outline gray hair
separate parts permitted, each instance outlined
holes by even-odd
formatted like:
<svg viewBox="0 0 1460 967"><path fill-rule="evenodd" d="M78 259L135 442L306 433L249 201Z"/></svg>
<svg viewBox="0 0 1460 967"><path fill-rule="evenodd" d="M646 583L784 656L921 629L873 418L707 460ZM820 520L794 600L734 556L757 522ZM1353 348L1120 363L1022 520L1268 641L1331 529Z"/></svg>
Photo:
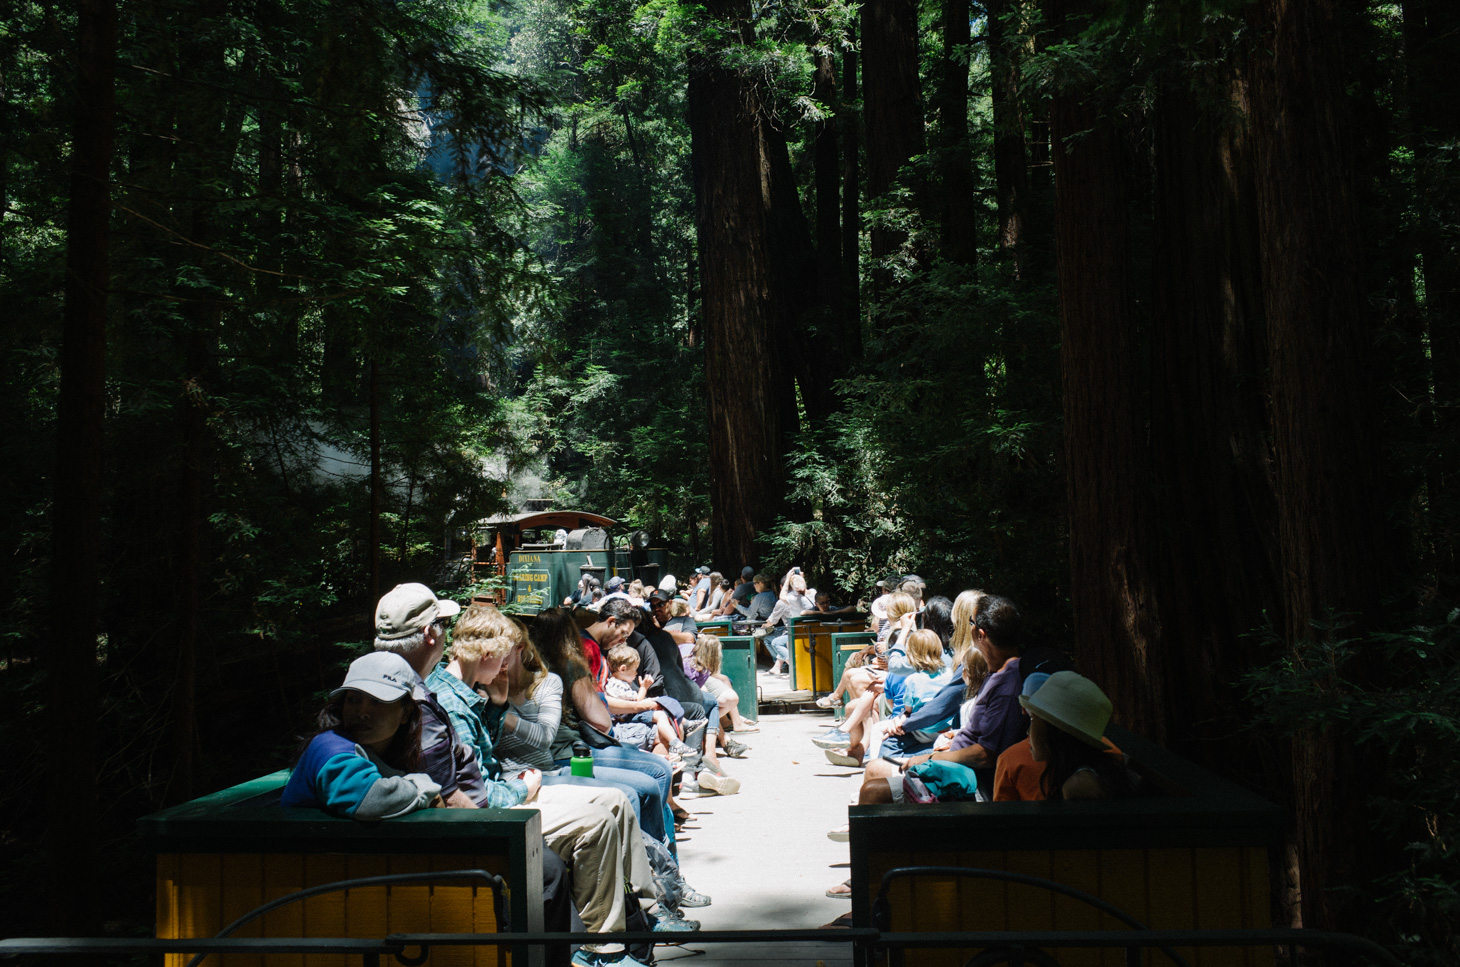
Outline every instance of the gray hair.
<svg viewBox="0 0 1460 967"><path fill-rule="evenodd" d="M424 649L426 645L426 627L404 637L395 639L383 639L378 637L374 639L374 650L392 652L400 655L408 660L414 655Z"/></svg>

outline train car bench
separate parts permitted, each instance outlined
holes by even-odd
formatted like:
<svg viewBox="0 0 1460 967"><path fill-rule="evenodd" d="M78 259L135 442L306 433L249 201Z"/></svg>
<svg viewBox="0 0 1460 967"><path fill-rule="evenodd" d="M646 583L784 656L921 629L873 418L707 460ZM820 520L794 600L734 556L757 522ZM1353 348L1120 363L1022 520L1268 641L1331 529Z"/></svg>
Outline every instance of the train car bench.
<svg viewBox="0 0 1460 967"><path fill-rule="evenodd" d="M870 906L885 872L898 867L939 866L992 869L1044 877L1089 893L1120 908L1152 929L1264 928L1271 926L1268 874L1269 851L1280 843L1281 813L1276 806L1127 731L1113 727L1107 733L1161 794L1134 799L1096 802L956 803L856 806L850 808L851 877L854 927L872 926ZM1021 885L966 878L921 877L896 881L890 891L891 929L898 931L1027 931L1124 929L1113 918L1077 901ZM1254 966L1272 963L1271 949L1178 950L1193 967ZM1057 954L1061 967L1120 967L1122 950L1070 949ZM962 965L974 951L917 950L918 964Z"/></svg>
<svg viewBox="0 0 1460 967"><path fill-rule="evenodd" d="M430 809L375 824L334 817L317 810L281 807L278 799L289 774L281 771L146 817L137 823L144 846L156 856L157 937L167 939L210 937L247 911L297 890L356 877L481 868L503 877L508 885L507 923L497 924L491 888L457 883L371 887L322 895L277 909L239 930L235 936L380 938L395 932L483 933L542 930L542 821L536 809ZM435 967L487 967L498 963L497 947L433 947L427 962ZM269 967L344 967L349 959L341 955L271 957ZM265 967L262 957L231 954L208 967ZM540 950L507 950L525 964L540 961ZM166 967L182 967L188 958L169 954Z"/></svg>

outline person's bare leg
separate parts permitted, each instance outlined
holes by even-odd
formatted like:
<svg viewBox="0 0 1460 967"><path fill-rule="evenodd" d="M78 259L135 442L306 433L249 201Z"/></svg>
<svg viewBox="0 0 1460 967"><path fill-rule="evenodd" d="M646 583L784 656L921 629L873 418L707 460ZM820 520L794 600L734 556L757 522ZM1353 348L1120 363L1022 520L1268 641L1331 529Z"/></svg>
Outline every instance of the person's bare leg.
<svg viewBox="0 0 1460 967"><path fill-rule="evenodd" d="M660 710L653 715L658 741L667 748L672 748L678 738L677 734L667 713Z"/></svg>
<svg viewBox="0 0 1460 967"><path fill-rule="evenodd" d="M871 713L876 697L873 693L868 692L847 707L845 717L839 728L848 733Z"/></svg>
<svg viewBox="0 0 1460 967"><path fill-rule="evenodd" d="M876 758L867 762L864 772L864 782L876 779L886 779L898 774L900 770L897 765L883 758Z"/></svg>
<svg viewBox="0 0 1460 967"><path fill-rule="evenodd" d="M873 779L864 783L860 791L858 800L858 804L889 804L894 802L889 781L885 779Z"/></svg>
<svg viewBox="0 0 1460 967"><path fill-rule="evenodd" d="M859 666L859 667L847 670L848 702L861 698L876 677L872 668L868 666Z"/></svg>

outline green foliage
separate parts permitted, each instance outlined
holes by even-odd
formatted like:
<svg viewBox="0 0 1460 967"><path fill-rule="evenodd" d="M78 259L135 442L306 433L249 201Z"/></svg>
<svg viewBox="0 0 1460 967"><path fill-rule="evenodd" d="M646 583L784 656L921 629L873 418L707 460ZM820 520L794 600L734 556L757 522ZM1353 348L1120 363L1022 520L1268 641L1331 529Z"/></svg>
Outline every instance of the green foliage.
<svg viewBox="0 0 1460 967"><path fill-rule="evenodd" d="M1252 716L1250 727L1260 733L1290 735L1313 730L1335 734L1356 750L1359 761L1372 764L1375 771L1363 777L1363 795L1377 852L1387 858L1387 867L1366 895L1378 910L1373 922L1391 925L1392 937L1416 963L1451 964L1460 953L1460 841L1455 824L1460 813L1460 776L1453 767L1460 755L1460 613L1457 609L1444 622L1405 631L1354 635L1345 621L1332 620L1291 650L1274 637L1270 645L1284 656L1243 676Z"/></svg>

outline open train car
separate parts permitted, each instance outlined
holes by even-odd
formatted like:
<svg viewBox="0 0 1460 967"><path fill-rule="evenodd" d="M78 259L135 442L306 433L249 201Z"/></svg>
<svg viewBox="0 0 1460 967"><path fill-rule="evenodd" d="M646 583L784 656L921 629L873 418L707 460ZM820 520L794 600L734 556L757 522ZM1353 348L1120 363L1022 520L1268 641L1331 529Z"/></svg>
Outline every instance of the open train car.
<svg viewBox="0 0 1460 967"><path fill-rule="evenodd" d="M667 570L667 550L655 542L646 530L626 531L611 518L585 511L545 509L478 521L473 529L472 578L479 581L495 574L506 583L498 595L498 604L517 612L534 613L561 603L574 590L583 574L591 574L603 582L615 575L656 585Z"/></svg>

